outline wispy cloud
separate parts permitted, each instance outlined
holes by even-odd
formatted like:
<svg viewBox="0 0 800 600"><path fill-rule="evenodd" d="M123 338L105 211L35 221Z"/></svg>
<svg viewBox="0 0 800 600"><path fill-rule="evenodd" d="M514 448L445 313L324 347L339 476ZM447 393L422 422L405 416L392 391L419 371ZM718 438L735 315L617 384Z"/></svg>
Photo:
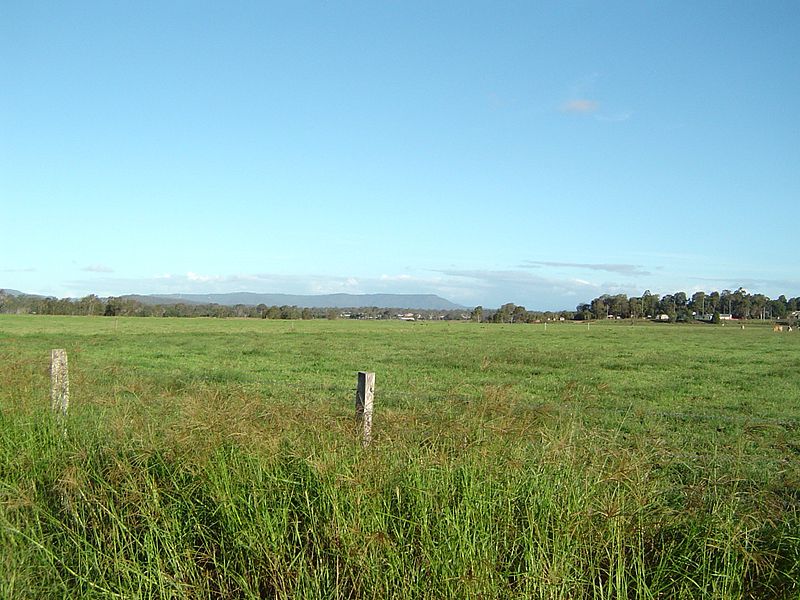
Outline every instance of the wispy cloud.
<svg viewBox="0 0 800 600"><path fill-rule="evenodd" d="M107 277L88 280L66 282L70 289L88 290L105 295L118 295L132 293L150 294L181 293L220 293L244 291L304 294L321 294L342 292L357 293L371 293L385 291L392 293L439 293L441 285L447 283L440 277L426 278L403 274L374 277L358 277L351 275L334 276L309 274L296 275L267 273L219 274L190 271L185 274L159 273L150 277L138 278Z"/></svg>
<svg viewBox="0 0 800 600"><path fill-rule="evenodd" d="M186 275L186 279L190 282L195 282L204 283L222 281L222 277L218 275L207 275L199 274L189 271Z"/></svg>
<svg viewBox="0 0 800 600"><path fill-rule="evenodd" d="M585 99L574 99L564 102L559 108L561 112L565 113L581 115L592 115L596 121L608 123L619 123L627 121L631 118L633 113L630 111L623 111L611 113L607 112L600 112L600 103L594 100Z"/></svg>
<svg viewBox="0 0 800 600"><path fill-rule="evenodd" d="M505 270L477 269L448 269L437 272L453 277L466 278L476 281L480 285L493 286L497 284L520 284L540 286L547 286L554 289L573 289L577 286L584 287L597 287L589 282L575 278L568 279L538 276L529 272L511 269Z"/></svg>
<svg viewBox="0 0 800 600"><path fill-rule="evenodd" d="M619 123L629 120L633 114L632 110L618 108L611 108L595 98L604 95L596 89L601 81L601 73L594 72L575 80L562 97L566 99L558 107L562 113L577 115L591 115L594 120L607 123Z"/></svg>
<svg viewBox="0 0 800 600"><path fill-rule="evenodd" d="M115 271L113 269L105 265L96 263L97 264L92 264L82 268L81 270L85 272L106 273L111 273Z"/></svg>
<svg viewBox="0 0 800 600"><path fill-rule="evenodd" d="M740 287L750 290L758 290L758 293L764 293L770 296L783 294L789 297L797 293L800 288L800 279L789 279L753 278L749 277L733 278L729 276L722 276L720 277L687 277L687 281L696 281L706 285L700 285L701 289L713 287L719 290L725 289L734 290Z"/></svg>
<svg viewBox="0 0 800 600"><path fill-rule="evenodd" d="M621 112L610 114L599 114L594 117L599 121L611 123L618 123L626 121L630 119L633 113L630 111Z"/></svg>
<svg viewBox="0 0 800 600"><path fill-rule="evenodd" d="M541 276L525 270L459 269L450 269L438 271L452 280L452 285L462 289L461 302L468 304L470 299L480 300L494 307L506 302L522 304L529 308L558 310L572 307L579 301L584 301L599 293L600 286L584 279L551 277Z"/></svg>
<svg viewBox="0 0 800 600"><path fill-rule="evenodd" d="M26 268L8 268L0 269L0 272L7 273L21 273L36 272L36 269L32 267L28 267Z"/></svg>
<svg viewBox="0 0 800 600"><path fill-rule="evenodd" d="M391 275L383 274L379 277L381 281L391 282L402 281L412 281L415 279L412 275L404 274Z"/></svg>
<svg viewBox="0 0 800 600"><path fill-rule="evenodd" d="M594 263L581 263L550 261L525 261L521 266L525 268L554 267L582 269L586 270L601 271L633 276L641 276L652 275L640 265L626 264Z"/></svg>
<svg viewBox="0 0 800 600"><path fill-rule="evenodd" d="M572 99L565 102L561 105L560 110L565 113L582 114L590 114L598 111L599 105L597 101L585 98L581 98L579 99Z"/></svg>

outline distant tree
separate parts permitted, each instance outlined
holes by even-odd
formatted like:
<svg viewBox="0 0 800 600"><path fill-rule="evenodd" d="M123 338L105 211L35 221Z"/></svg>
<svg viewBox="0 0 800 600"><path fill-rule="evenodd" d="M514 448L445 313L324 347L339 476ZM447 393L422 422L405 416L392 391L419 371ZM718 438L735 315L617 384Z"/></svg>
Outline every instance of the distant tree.
<svg viewBox="0 0 800 600"><path fill-rule="evenodd" d="M720 294L719 307L720 313L724 313L733 314L733 304L732 291L725 289Z"/></svg>
<svg viewBox="0 0 800 600"><path fill-rule="evenodd" d="M574 317L575 320L582 320L580 321L590 320L592 317L591 309L591 305L587 303L584 303L577 305L576 310Z"/></svg>
<svg viewBox="0 0 800 600"><path fill-rule="evenodd" d="M300 311L298 307L293 305L292 306L284 305L279 308L279 318L287 320L294 320L299 319L301 315Z"/></svg>
<svg viewBox="0 0 800 600"><path fill-rule="evenodd" d="M607 295L603 295L598 298L594 299L591 304L591 309L592 315L594 319L605 319L608 315Z"/></svg>
<svg viewBox="0 0 800 600"><path fill-rule="evenodd" d="M657 308L657 312L661 314L668 314L670 313L675 314L676 307L674 297L672 294L665 294L659 301Z"/></svg>
<svg viewBox="0 0 800 600"><path fill-rule="evenodd" d="M526 323L529 321L529 317L528 312L524 306L514 306L511 315L511 323Z"/></svg>
<svg viewBox="0 0 800 600"><path fill-rule="evenodd" d="M617 317L625 318L629 317L631 313L629 305L627 294L618 294L613 296L609 297L609 313Z"/></svg>
<svg viewBox="0 0 800 600"><path fill-rule="evenodd" d="M111 297L108 298L104 312L104 316L118 316L121 312L122 308L121 304L121 300L118 298Z"/></svg>
<svg viewBox="0 0 800 600"><path fill-rule="evenodd" d="M768 309L770 313L770 318L784 318L788 313L787 307L788 303L785 296L781 295L777 300L771 301L768 304Z"/></svg>
<svg viewBox="0 0 800 600"><path fill-rule="evenodd" d="M642 296L643 312L643 316L655 317L657 313L658 309L659 297L657 294L653 294L647 289Z"/></svg>
<svg viewBox="0 0 800 600"><path fill-rule="evenodd" d="M718 291L714 291L707 296L706 301L706 306L705 308L706 314L711 313L717 312L721 312L720 307L720 294Z"/></svg>
<svg viewBox="0 0 800 600"><path fill-rule="evenodd" d="M515 303L506 303L499 308L491 317L492 322L501 323L508 323L512 322L514 309L516 308Z"/></svg>
<svg viewBox="0 0 800 600"><path fill-rule="evenodd" d="M706 306L705 307L706 300L706 296L705 292L699 291L692 295L691 300L689 304L690 309L699 315L705 314Z"/></svg>
<svg viewBox="0 0 800 600"><path fill-rule="evenodd" d="M98 315L103 313L104 309L103 303L95 294L90 294L80 299L78 303L78 311L84 315Z"/></svg>
<svg viewBox="0 0 800 600"><path fill-rule="evenodd" d="M750 317L751 299L749 294L745 289L741 287L730 295L731 305L731 313L736 318L744 319Z"/></svg>
<svg viewBox="0 0 800 600"><path fill-rule="evenodd" d="M769 300L764 294L754 294L750 296L749 318L762 319L767 318Z"/></svg>
<svg viewBox="0 0 800 600"><path fill-rule="evenodd" d="M483 320L484 308L480 305L474 308L471 313L470 316L471 321L476 322L480 322Z"/></svg>
<svg viewBox="0 0 800 600"><path fill-rule="evenodd" d="M634 319L639 318L643 316L642 305L642 297L630 297L628 300L628 306L627 311L630 317Z"/></svg>

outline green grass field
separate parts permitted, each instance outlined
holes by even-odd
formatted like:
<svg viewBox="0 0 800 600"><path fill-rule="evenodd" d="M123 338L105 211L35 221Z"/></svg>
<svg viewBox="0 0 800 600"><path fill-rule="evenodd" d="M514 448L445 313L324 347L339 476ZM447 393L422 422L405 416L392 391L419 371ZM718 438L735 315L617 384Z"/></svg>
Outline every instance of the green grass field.
<svg viewBox="0 0 800 600"><path fill-rule="evenodd" d="M0 316L0 598L800 598L800 332L775 334L768 325L726 326L623 323L508 325L342 321L298 321ZM358 370L377 372L373 444L364 450L354 430L353 399ZM58 423L49 410L49 350L64 347L69 355L71 402L66 424Z"/></svg>

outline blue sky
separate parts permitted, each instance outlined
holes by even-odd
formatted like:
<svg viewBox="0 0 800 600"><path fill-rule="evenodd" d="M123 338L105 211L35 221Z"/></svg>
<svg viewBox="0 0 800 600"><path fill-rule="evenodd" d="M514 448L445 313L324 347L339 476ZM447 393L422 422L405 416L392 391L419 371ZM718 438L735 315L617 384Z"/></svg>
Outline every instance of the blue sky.
<svg viewBox="0 0 800 600"><path fill-rule="evenodd" d="M532 309L570 309L603 293L665 292L745 288L772 296L800 296L796 251L800 184L800 4L793 2L459 2L3 2L0 6L0 287L53 295L242 291L300 293L435 293L468 306L514 302Z"/></svg>

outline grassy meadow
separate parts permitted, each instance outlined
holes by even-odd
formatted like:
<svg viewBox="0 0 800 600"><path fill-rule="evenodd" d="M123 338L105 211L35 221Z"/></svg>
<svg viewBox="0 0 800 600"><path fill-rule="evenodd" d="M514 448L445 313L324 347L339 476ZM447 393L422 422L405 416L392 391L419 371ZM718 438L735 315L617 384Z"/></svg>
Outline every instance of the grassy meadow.
<svg viewBox="0 0 800 600"><path fill-rule="evenodd" d="M376 321L290 321L22 316L0 315L0 598L800 598L800 332L775 334L767 323L725 326L571 322L529 325ZM354 431L353 400L358 370L376 372L373 444L363 449ZM68 351L71 398L67 421L58 423L49 409L49 351L56 347Z"/></svg>

